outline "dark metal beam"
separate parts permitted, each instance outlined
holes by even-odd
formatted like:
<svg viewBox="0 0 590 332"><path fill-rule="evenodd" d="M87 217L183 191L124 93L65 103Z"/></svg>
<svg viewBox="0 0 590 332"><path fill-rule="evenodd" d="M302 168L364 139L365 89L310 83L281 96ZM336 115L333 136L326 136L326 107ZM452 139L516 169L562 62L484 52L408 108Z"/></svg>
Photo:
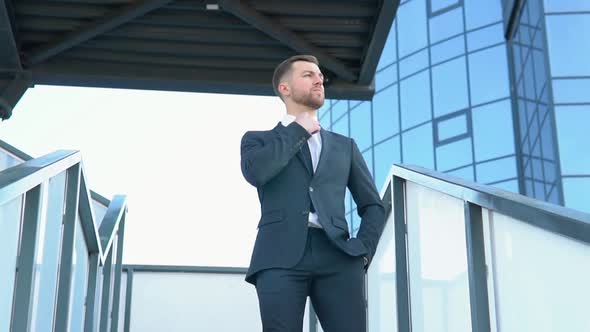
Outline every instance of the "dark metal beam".
<svg viewBox="0 0 590 332"><path fill-rule="evenodd" d="M323 67L331 71L344 80L352 82L357 79L356 75L343 63L307 41L291 31L267 17L261 14L252 8L236 0L220 0L219 2L223 9L227 11L281 42L299 53L306 54L312 54L317 57Z"/></svg>
<svg viewBox="0 0 590 332"><path fill-rule="evenodd" d="M383 3L369 44L364 57L358 82L361 84L368 84L373 80L378 63L399 5L400 0L385 0Z"/></svg>
<svg viewBox="0 0 590 332"><path fill-rule="evenodd" d="M14 108L20 99L31 85L31 77L30 73L24 72L19 74L6 85L7 86L1 87L0 85L0 119L5 120L11 117L13 108Z"/></svg>
<svg viewBox="0 0 590 332"><path fill-rule="evenodd" d="M525 2L525 0L509 0L503 2L504 6L503 10L504 20L505 40L511 40L514 36L518 27L518 23L520 19Z"/></svg>
<svg viewBox="0 0 590 332"><path fill-rule="evenodd" d="M332 3L313 1L283 2L279 2L272 0L258 0L253 3L255 9L265 14L295 16L303 15L308 16L333 17L344 17L348 18L361 17L372 17L376 11L374 4L349 2L350 3Z"/></svg>
<svg viewBox="0 0 590 332"><path fill-rule="evenodd" d="M0 71L5 70L15 71L22 70L18 47L17 46L15 36L11 22L11 15L9 11L7 1L1 1L0 6Z"/></svg>
<svg viewBox="0 0 590 332"><path fill-rule="evenodd" d="M34 51L29 59L31 64L37 64L68 49L95 37L105 32L113 29L135 18L143 15L153 10L162 7L173 0L145 0L126 6L122 9L118 10L114 13L101 18L82 29L68 34L58 41L49 45L44 46Z"/></svg>
<svg viewBox="0 0 590 332"><path fill-rule="evenodd" d="M274 96L271 82L272 76L272 71L233 70L218 70L196 69L168 66L164 67L145 66L130 64L100 63L75 60L69 60L58 64L45 64L34 67L33 81L37 84L137 89L215 93L244 94ZM374 85L363 86L336 79L326 83L326 97L333 99L346 99L369 100L374 96Z"/></svg>

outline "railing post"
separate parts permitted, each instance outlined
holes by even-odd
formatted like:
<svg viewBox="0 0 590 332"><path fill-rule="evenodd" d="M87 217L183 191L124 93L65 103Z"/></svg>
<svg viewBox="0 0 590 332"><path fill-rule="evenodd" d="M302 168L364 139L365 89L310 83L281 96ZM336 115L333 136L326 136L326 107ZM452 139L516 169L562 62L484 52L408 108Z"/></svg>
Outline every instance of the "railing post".
<svg viewBox="0 0 590 332"><path fill-rule="evenodd" d="M111 332L117 332L118 330L119 312L121 287L123 248L124 237L125 221L126 212L124 212L121 218L122 218L119 224L118 232L117 255L117 262L115 268L115 277L113 289L113 303L111 311L112 312L111 327Z"/></svg>
<svg viewBox="0 0 590 332"><path fill-rule="evenodd" d="M95 315L97 302L98 284L98 274L100 262L100 252L94 252L90 253L89 262L89 274L86 299L86 306L84 328L84 332L95 332L96 319Z"/></svg>
<svg viewBox="0 0 590 332"><path fill-rule="evenodd" d="M61 258L60 263L56 315L55 331L67 331L69 323L72 271L73 256L76 222L76 218L78 210L81 165L79 163L67 169L66 197L65 202L65 212L63 216L63 234Z"/></svg>
<svg viewBox="0 0 590 332"><path fill-rule="evenodd" d="M394 220L395 242L396 270L396 283L398 326L398 332L411 332L411 327L410 304L408 276L407 251L407 233L405 203L405 180L394 175L393 180L393 206Z"/></svg>
<svg viewBox="0 0 590 332"><path fill-rule="evenodd" d="M467 257L469 286L472 332L490 332L490 316L487 287L487 277L485 260L485 256L482 213L482 208L475 204L464 201L465 228L466 234Z"/></svg>
<svg viewBox="0 0 590 332"><path fill-rule="evenodd" d="M127 275L126 296L125 313L124 332L129 332L130 330L131 308L132 304L133 284L133 268L129 268L127 271Z"/></svg>

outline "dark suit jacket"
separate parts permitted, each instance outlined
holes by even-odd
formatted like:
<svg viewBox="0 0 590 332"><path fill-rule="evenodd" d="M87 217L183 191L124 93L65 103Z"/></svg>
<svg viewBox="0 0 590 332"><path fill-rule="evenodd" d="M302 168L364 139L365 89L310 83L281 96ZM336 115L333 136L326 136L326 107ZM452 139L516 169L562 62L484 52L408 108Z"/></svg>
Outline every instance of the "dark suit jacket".
<svg viewBox="0 0 590 332"><path fill-rule="evenodd" d="M246 281L255 284L255 273L267 268L290 268L296 265L303 255L307 239L308 217L312 201L320 223L333 244L351 256L365 256L370 260L375 252L385 221L384 208L369 171L355 142L350 138L321 129L322 147L315 175L305 160L300 148L311 135L299 124L294 122L285 127L280 123L270 131L250 131L243 136L241 144L241 169L246 180L257 188L261 207L261 218L258 225L258 232ZM356 239L350 237L345 217L344 199L347 186L357 205L358 213L362 220Z"/></svg>

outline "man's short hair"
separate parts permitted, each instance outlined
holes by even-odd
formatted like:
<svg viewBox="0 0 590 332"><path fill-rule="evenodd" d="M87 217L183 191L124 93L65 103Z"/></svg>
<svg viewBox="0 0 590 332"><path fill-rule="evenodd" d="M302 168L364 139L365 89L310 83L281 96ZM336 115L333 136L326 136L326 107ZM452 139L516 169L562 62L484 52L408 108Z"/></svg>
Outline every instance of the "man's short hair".
<svg viewBox="0 0 590 332"><path fill-rule="evenodd" d="M296 55L287 59L282 62L275 68L272 80L273 88L276 95L282 99L282 97L278 90L278 87L284 76L290 72L292 68L292 63L299 61L304 61L313 63L319 66L319 62L315 56L309 55Z"/></svg>

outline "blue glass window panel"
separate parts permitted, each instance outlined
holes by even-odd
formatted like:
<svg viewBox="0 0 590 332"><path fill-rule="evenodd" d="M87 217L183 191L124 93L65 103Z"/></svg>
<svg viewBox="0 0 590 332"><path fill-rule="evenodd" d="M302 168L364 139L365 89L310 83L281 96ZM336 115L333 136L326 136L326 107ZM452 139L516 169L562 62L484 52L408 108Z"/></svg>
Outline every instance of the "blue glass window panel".
<svg viewBox="0 0 590 332"><path fill-rule="evenodd" d="M459 58L433 67L432 72L433 91L434 111L435 116L439 116L463 109L469 107L468 96L467 79L465 57Z"/></svg>
<svg viewBox="0 0 590 332"><path fill-rule="evenodd" d="M472 105L476 105L509 96L509 87L507 58L505 44L495 47L474 53L469 55L469 67L470 81L472 101Z"/></svg>
<svg viewBox="0 0 590 332"><path fill-rule="evenodd" d="M345 116L332 125L332 131L345 136L349 136L348 116Z"/></svg>
<svg viewBox="0 0 590 332"><path fill-rule="evenodd" d="M446 174L463 179L471 181L474 181L474 171L473 166L469 166L461 168L451 171L445 172Z"/></svg>
<svg viewBox="0 0 590 332"><path fill-rule="evenodd" d="M397 17L396 18L398 26L398 37L399 57L403 57L409 54L427 46L427 40L426 7L425 0L414 0L399 6Z"/></svg>
<svg viewBox="0 0 590 332"><path fill-rule="evenodd" d="M557 76L590 76L590 42L590 38L582 38L579 36L586 36L590 34L590 15L552 15L546 16L547 30L547 35L549 47L551 70L552 75Z"/></svg>
<svg viewBox="0 0 590 332"><path fill-rule="evenodd" d="M588 213L590 213L590 204L588 204L588 197L590 197L590 177L586 178L563 178L563 186L565 206L571 208Z"/></svg>
<svg viewBox="0 0 590 332"><path fill-rule="evenodd" d="M590 141L590 132L587 127L590 122L590 106L561 106L555 108L556 116L557 136L558 140L562 174L567 175L571 175L590 174L590 154L587 149L581 149L580 144Z"/></svg>
<svg viewBox="0 0 590 332"><path fill-rule="evenodd" d="M447 139L468 133L467 121L467 117L465 113L461 115L457 116L437 122L437 130L438 136L437 141L440 142Z"/></svg>
<svg viewBox="0 0 590 332"><path fill-rule="evenodd" d="M544 6L546 12L565 12L586 11L590 11L590 2L586 0L544 0Z"/></svg>
<svg viewBox="0 0 590 332"><path fill-rule="evenodd" d="M467 30L470 30L489 24L504 20L503 19L502 14L501 2L496 0L491 1L471 0L464 0L464 4Z"/></svg>
<svg viewBox="0 0 590 332"><path fill-rule="evenodd" d="M348 109L348 102L345 100L339 100L332 103L332 121L335 122L339 120L343 115L347 113Z"/></svg>
<svg viewBox="0 0 590 332"><path fill-rule="evenodd" d="M485 184L499 181L514 178L518 176L517 173L516 160L514 156L510 157L504 158L488 162L481 163L476 165L476 170L477 182Z"/></svg>
<svg viewBox="0 0 590 332"><path fill-rule="evenodd" d="M354 138L361 152L372 145L371 118L371 102L364 102L354 109L350 111L350 119L351 137Z"/></svg>
<svg viewBox="0 0 590 332"><path fill-rule="evenodd" d="M545 187L543 182L537 181L533 181L534 189L535 190L534 195L535 198L541 200L545 200Z"/></svg>
<svg viewBox="0 0 590 332"><path fill-rule="evenodd" d="M402 134L403 158L403 163L416 165L432 169L434 169L433 135L432 130L432 123L427 123L427 124L420 126Z"/></svg>
<svg viewBox="0 0 590 332"><path fill-rule="evenodd" d="M558 178L557 170L556 165L554 162L548 161L543 161L543 169L545 176L545 181L551 183L555 182Z"/></svg>
<svg viewBox="0 0 590 332"><path fill-rule="evenodd" d="M474 143L475 157L476 161L482 161L514 153L514 136L510 101L507 100L472 109L472 124Z"/></svg>
<svg viewBox="0 0 590 332"><path fill-rule="evenodd" d="M389 65L397 60L397 55L396 26L394 21L391 27L386 41L380 58L378 64L377 68L378 70Z"/></svg>
<svg viewBox="0 0 590 332"><path fill-rule="evenodd" d="M542 14L541 5L541 1L537 0L535 1L525 1L526 5L524 11L525 9L528 14L528 19L529 25L534 26L536 26L541 18L543 13Z"/></svg>
<svg viewBox="0 0 590 332"><path fill-rule="evenodd" d="M518 181L516 180L508 180L510 181L505 181L493 184L494 187L508 191L516 193L519 193L518 185Z"/></svg>
<svg viewBox="0 0 590 332"><path fill-rule="evenodd" d="M436 151L437 167L439 171L444 171L452 169L473 163L472 154L472 146L470 137L462 140L451 143L443 146L439 146Z"/></svg>
<svg viewBox="0 0 590 332"><path fill-rule="evenodd" d="M430 80L428 72L423 72L400 82L400 93L402 120L402 129L406 129L427 121L431 120L430 86Z"/></svg>
<svg viewBox="0 0 590 332"><path fill-rule="evenodd" d="M379 144L374 147L375 161L375 181L377 189L381 189L381 187L384 183L393 163L401 163L400 146L400 140L398 135L385 141Z"/></svg>
<svg viewBox="0 0 590 332"><path fill-rule="evenodd" d="M543 123L541 129L541 148L543 155L544 159L553 160L555 159L554 138L554 132L555 130L552 124L550 117L547 117Z"/></svg>
<svg viewBox="0 0 590 332"><path fill-rule="evenodd" d="M494 44L501 43L505 41L504 36L504 29L502 23L498 23L480 30L474 31L467 34L467 39L468 51L471 51L493 45Z"/></svg>
<svg viewBox="0 0 590 332"><path fill-rule="evenodd" d="M431 7L430 9L432 13L442 10L454 5L458 4L459 0L430 0Z"/></svg>
<svg viewBox="0 0 590 332"><path fill-rule="evenodd" d="M554 204L563 205L563 204L560 199L559 191L556 188L556 186L553 186L551 191L549 191L548 198L545 200L547 201Z"/></svg>
<svg viewBox="0 0 590 332"><path fill-rule="evenodd" d="M400 68L400 77L406 77L410 75L426 68L429 66L428 54L428 50L425 49L421 51L408 57L403 60L401 60L399 64Z"/></svg>
<svg viewBox="0 0 590 332"><path fill-rule="evenodd" d="M463 36L459 36L431 47L431 58L432 64L436 64L444 61L461 55L465 53L465 44Z"/></svg>
<svg viewBox="0 0 590 332"><path fill-rule="evenodd" d="M513 54L514 68L515 77L517 81L520 79L521 70L522 66L522 61L521 57L522 47L518 45L514 42L512 45ZM522 94L519 90L519 95L523 95ZM520 84L519 86L516 88L520 88Z"/></svg>
<svg viewBox="0 0 590 332"><path fill-rule="evenodd" d="M319 110L320 120L320 124L322 128L327 129L329 130L331 125L331 119L330 114L331 110L330 109L327 109L323 110Z"/></svg>
<svg viewBox="0 0 590 332"><path fill-rule="evenodd" d="M536 100L536 96L537 96L536 92L534 72L534 63L530 55L525 64L524 71L524 75L523 80L525 84L525 97L531 100Z"/></svg>
<svg viewBox="0 0 590 332"><path fill-rule="evenodd" d="M398 98L398 91L397 86L392 86L376 94L373 99L373 119L374 141L378 142L399 132L399 121Z"/></svg>
<svg viewBox="0 0 590 332"><path fill-rule="evenodd" d="M376 91L383 89L390 85L398 81L397 65L394 64L376 73L375 78L375 87Z"/></svg>
<svg viewBox="0 0 590 332"><path fill-rule="evenodd" d="M344 203L345 205L345 209L346 213L349 213L351 209L351 195L349 190L347 187L345 195L345 199Z"/></svg>
<svg viewBox="0 0 590 332"><path fill-rule="evenodd" d="M561 103L586 103L590 102L590 79L553 79L553 90L554 100L556 104Z"/></svg>
<svg viewBox="0 0 590 332"><path fill-rule="evenodd" d="M534 65L535 77L535 85L537 96L539 99L547 80L546 67L544 52L543 51L533 50L532 52Z"/></svg>
<svg viewBox="0 0 590 332"><path fill-rule="evenodd" d="M430 24L429 28L430 32L430 43L435 43L444 39L460 34L464 33L463 20L463 15L462 10L459 6L459 8L449 11L443 14L437 16L430 19Z"/></svg>

